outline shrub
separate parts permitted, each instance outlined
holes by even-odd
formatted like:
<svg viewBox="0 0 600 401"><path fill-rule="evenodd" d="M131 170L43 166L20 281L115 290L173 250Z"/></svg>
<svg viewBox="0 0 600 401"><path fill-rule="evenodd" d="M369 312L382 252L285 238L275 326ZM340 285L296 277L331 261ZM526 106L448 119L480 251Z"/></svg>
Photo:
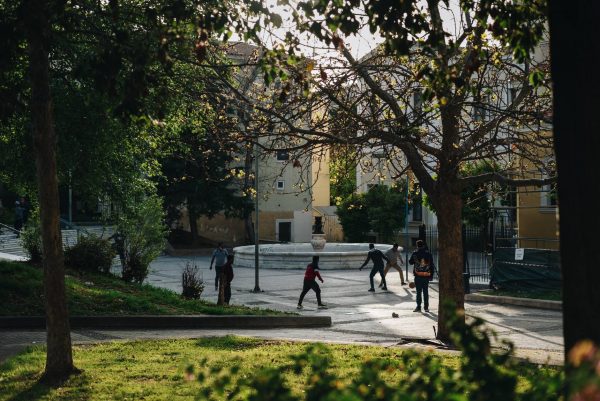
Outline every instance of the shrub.
<svg viewBox="0 0 600 401"><path fill-rule="evenodd" d="M183 289L182 296L187 299L199 299L204 289L203 279L201 275L198 267L190 262L187 262L185 267L182 273L182 287Z"/></svg>
<svg viewBox="0 0 600 401"><path fill-rule="evenodd" d="M395 231L404 226L405 202L405 183L390 188L384 185L376 185L364 194L353 194L341 202L337 208L337 214L344 231L345 236L349 242L363 242L367 239L369 231L378 232L380 240L387 242L393 241Z"/></svg>
<svg viewBox="0 0 600 401"><path fill-rule="evenodd" d="M600 348L590 340L582 340L572 347L568 354L568 369L570 369L568 388L571 401L595 401L600 400Z"/></svg>
<svg viewBox="0 0 600 401"><path fill-rule="evenodd" d="M147 277L149 265L161 252L164 248L167 229L164 223L164 215L161 198L155 196L148 196L138 202L133 202L124 209L124 213L118 216L117 231L115 238L119 252L122 257L122 278L126 281L132 281L140 283Z"/></svg>
<svg viewBox="0 0 600 401"><path fill-rule="evenodd" d="M93 235L87 236L79 236L78 243L70 247L65 250L65 264L77 270L106 273L110 272L111 266L116 253L113 249L109 240Z"/></svg>
<svg viewBox="0 0 600 401"><path fill-rule="evenodd" d="M35 208L32 212L26 225L21 232L20 237L21 243L28 256L32 262L40 262L42 259L43 250L41 229L39 217L39 209Z"/></svg>

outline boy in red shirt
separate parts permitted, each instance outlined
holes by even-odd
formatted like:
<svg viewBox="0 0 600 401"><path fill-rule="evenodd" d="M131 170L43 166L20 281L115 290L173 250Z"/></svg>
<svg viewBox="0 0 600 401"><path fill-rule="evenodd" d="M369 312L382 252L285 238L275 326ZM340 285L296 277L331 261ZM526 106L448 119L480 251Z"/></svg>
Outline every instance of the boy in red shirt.
<svg viewBox="0 0 600 401"><path fill-rule="evenodd" d="M301 292L297 308L302 309L303 308L302 303L305 296L311 288L315 291L317 299L319 309L325 309L328 307L321 302L320 288L316 280L317 277L322 283L323 281L319 272L318 273L319 265L318 267L319 256L313 256L312 263L308 264L305 272L303 288L302 292Z"/></svg>

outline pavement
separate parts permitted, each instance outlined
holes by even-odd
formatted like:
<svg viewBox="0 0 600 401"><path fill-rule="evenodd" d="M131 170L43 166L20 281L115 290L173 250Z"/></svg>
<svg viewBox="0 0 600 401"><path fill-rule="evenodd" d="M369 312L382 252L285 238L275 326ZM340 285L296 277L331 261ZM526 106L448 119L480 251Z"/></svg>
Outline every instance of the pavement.
<svg viewBox="0 0 600 401"><path fill-rule="evenodd" d="M332 326L324 328L230 329L200 329L102 330L82 329L72 331L72 340L77 343L119 340L173 338L194 338L232 334L272 339L395 346L401 344L420 347L427 346L435 339L434 329L437 325L438 293L437 282L430 285L430 313L414 313L416 292L401 284L397 272L391 271L387 275L388 291L368 292L370 268L351 270L321 270L324 281L321 285L323 302L328 305L329 309L318 309L314 292L309 292L303 303L303 311L296 308L303 281L304 268L259 270L259 292L255 293L255 271L251 268L237 268L232 285L232 304L296 312L302 315L332 317ZM480 317L498 334L498 341L507 340L514 343L517 357L528 359L537 363L561 364L563 360L562 312L514 305L501 305L479 301L465 303L466 315ZM181 273L187 263L194 263L200 268L206 283L202 298L216 302L217 294L214 288L214 270L208 270L210 256L184 257L161 256L153 262L147 282L152 285L181 292ZM0 361L28 345L44 343L46 332L38 330L0 330ZM394 312L399 317L391 317Z"/></svg>

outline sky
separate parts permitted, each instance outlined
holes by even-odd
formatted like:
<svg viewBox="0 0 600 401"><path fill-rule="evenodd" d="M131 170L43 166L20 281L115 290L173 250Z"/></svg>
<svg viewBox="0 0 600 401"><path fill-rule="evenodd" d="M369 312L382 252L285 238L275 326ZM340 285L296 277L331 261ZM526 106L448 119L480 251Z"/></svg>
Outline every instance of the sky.
<svg viewBox="0 0 600 401"><path fill-rule="evenodd" d="M355 35L344 38L346 46L357 59L365 55L382 43L383 39L380 35L371 33L366 25ZM264 42L272 45L275 41L269 36L283 38L288 31L295 31L294 24L292 20L292 7L300 2L297 0L289 0L290 6L277 5L278 0L266 0L267 7L276 12L283 18L283 26L270 32L265 32L263 36ZM458 4L458 0L450 0L450 6L448 10L441 9L441 15L444 22L444 27L447 32L454 36L458 36L460 33L456 27L461 25L457 19L460 14L460 10ZM306 43L310 45L303 48L304 55L308 57L322 56L326 56L333 51L319 48L317 41L313 38L305 34L301 39L301 43Z"/></svg>

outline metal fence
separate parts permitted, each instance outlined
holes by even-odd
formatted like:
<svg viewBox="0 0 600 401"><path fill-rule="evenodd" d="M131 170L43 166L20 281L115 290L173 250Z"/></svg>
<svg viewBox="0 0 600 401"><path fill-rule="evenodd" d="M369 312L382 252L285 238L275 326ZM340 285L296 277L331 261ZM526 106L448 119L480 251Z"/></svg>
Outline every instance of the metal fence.
<svg viewBox="0 0 600 401"><path fill-rule="evenodd" d="M499 224L489 229L479 227L463 226L462 231L463 255L463 271L469 274L471 283L489 283L490 277L490 270L493 260L493 252L495 248L499 246L506 247L512 247L516 246L516 230L510 226ZM443 272L444 266L439 263L439 233L437 225L421 226L419 238L425 241L435 260L438 272Z"/></svg>

